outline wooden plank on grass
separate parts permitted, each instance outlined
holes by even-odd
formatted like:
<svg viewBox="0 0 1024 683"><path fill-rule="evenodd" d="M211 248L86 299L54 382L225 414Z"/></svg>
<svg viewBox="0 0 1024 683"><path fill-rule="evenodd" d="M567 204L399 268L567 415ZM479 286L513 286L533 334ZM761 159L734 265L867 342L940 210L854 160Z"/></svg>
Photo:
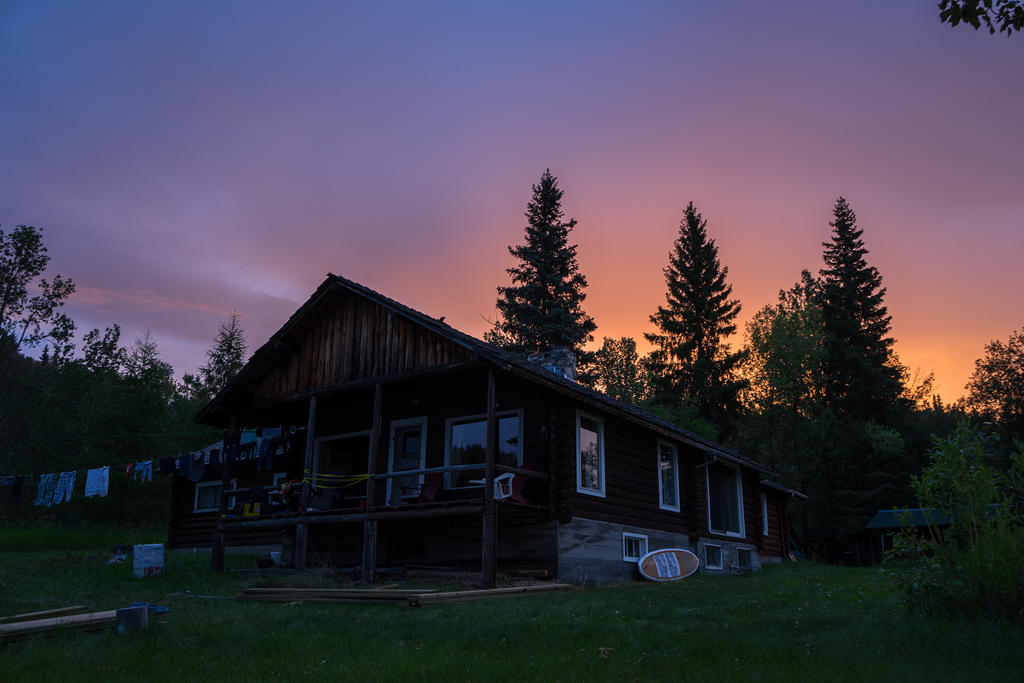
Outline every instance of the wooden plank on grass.
<svg viewBox="0 0 1024 683"><path fill-rule="evenodd" d="M426 606L449 603L453 603L523 595L532 593L568 590L572 586L568 584L554 584L542 584L527 586L448 592L425 593L411 596L407 599L411 606Z"/></svg>
<svg viewBox="0 0 1024 683"><path fill-rule="evenodd" d="M381 603L405 601L411 596L433 592L420 589L406 589L402 590L386 589L278 588L245 588L237 599L255 601L301 602L374 602Z"/></svg>
<svg viewBox="0 0 1024 683"><path fill-rule="evenodd" d="M65 607L40 611L0 617L0 624L6 623L39 619L78 612L88 608L84 605L76 605Z"/></svg>
<svg viewBox="0 0 1024 683"><path fill-rule="evenodd" d="M15 637L50 631L63 630L80 630L100 628L116 624L117 616L117 610L94 612L76 615L56 617L4 624L0 624L0 638Z"/></svg>

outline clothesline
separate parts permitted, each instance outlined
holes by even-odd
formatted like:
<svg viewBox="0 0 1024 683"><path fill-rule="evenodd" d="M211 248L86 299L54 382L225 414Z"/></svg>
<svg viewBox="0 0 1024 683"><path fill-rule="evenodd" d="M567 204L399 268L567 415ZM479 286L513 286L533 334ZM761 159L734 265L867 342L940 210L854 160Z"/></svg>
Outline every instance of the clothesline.
<svg viewBox="0 0 1024 683"><path fill-rule="evenodd" d="M158 464L157 474L177 473L194 482L201 480L208 466L217 466L225 461L230 462L258 459L258 469L273 469L278 458L287 455L290 447L290 437L303 429L261 428L261 436L256 435L257 429L226 431L222 441L190 453L168 458L131 461L123 466L126 478L147 483L152 482L154 463ZM34 505L47 506L70 501L79 470L84 469L87 474L85 497L97 496L105 497L108 492L110 464L89 468L78 468L57 473L0 476L0 484L12 487L12 497L16 503L20 502L23 487L38 477L38 488Z"/></svg>

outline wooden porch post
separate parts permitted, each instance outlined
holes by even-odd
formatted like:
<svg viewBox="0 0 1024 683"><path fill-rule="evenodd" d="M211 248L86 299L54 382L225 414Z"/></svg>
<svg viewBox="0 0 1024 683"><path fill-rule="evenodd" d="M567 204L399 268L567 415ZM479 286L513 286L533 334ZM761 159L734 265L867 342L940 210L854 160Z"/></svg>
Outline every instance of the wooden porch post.
<svg viewBox="0 0 1024 683"><path fill-rule="evenodd" d="M488 368L487 411L486 428L485 472L483 515L481 567L482 567L482 587L487 588L494 588L496 578L496 534L494 488L497 430L494 368Z"/></svg>
<svg viewBox="0 0 1024 683"><path fill-rule="evenodd" d="M304 570L306 566L306 559L308 543L307 527L304 521L306 510L309 504L311 489L313 452L315 439L315 427L317 404L316 396L310 398L303 471L303 486L300 505L300 518L296 526L296 534L293 565L298 570Z"/></svg>
<svg viewBox="0 0 1024 683"><path fill-rule="evenodd" d="M211 570L215 573L220 574L224 573L225 565L226 539L223 524L228 499L226 492L230 484L230 476L231 472L230 465L222 447L222 484L220 500L218 508L218 516L216 529L213 537L211 551ZM233 431L237 426L237 418L233 416L229 418L228 428Z"/></svg>
<svg viewBox="0 0 1024 683"><path fill-rule="evenodd" d="M368 477L365 504L365 509L367 513L371 512L375 504L376 482L375 478L378 455L380 446L382 423L381 411L382 401L382 385L378 382L374 387L373 417L367 468ZM376 560L377 524L376 520L367 519L364 521L363 538L362 582L367 583L375 581Z"/></svg>

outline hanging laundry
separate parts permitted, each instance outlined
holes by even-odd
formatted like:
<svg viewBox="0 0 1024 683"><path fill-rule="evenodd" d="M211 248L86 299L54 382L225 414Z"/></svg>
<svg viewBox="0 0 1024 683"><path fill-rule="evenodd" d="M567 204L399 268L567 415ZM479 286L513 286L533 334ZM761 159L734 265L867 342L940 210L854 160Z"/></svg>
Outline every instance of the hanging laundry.
<svg viewBox="0 0 1024 683"><path fill-rule="evenodd" d="M87 475L84 494L85 497L91 497L95 496L104 497L108 495L109 477L109 466L105 466L87 470Z"/></svg>
<svg viewBox="0 0 1024 683"><path fill-rule="evenodd" d="M35 502L34 505L39 506L44 506L48 507L52 505L54 491L56 484L57 474L52 473L40 475Z"/></svg>
<svg viewBox="0 0 1024 683"><path fill-rule="evenodd" d="M146 461L142 461L135 463L134 476L134 481L152 482L152 460L148 460Z"/></svg>
<svg viewBox="0 0 1024 683"><path fill-rule="evenodd" d="M133 471L135 466L135 462L128 462L125 468L125 477L131 479Z"/></svg>
<svg viewBox="0 0 1024 683"><path fill-rule="evenodd" d="M262 430L262 434L257 439L258 462L257 466L259 470L268 470L274 468L273 456L274 454L273 446L275 445L275 439L279 437L281 431L279 427L277 428L266 428Z"/></svg>
<svg viewBox="0 0 1024 683"><path fill-rule="evenodd" d="M235 462L238 458L240 448L241 432L237 430L226 430L224 435L222 457L229 464Z"/></svg>
<svg viewBox="0 0 1024 683"><path fill-rule="evenodd" d="M165 475L172 474L175 469L175 458L164 458L158 461L158 473L161 475Z"/></svg>
<svg viewBox="0 0 1024 683"><path fill-rule="evenodd" d="M220 453L221 453L220 449L216 448L211 448L207 454L207 459L209 467L219 467L222 463Z"/></svg>
<svg viewBox="0 0 1024 683"><path fill-rule="evenodd" d="M64 502L70 502L77 474L76 471L66 471L60 473L54 490L52 504L58 504Z"/></svg>
<svg viewBox="0 0 1024 683"><path fill-rule="evenodd" d="M197 452L188 456L189 462L189 469L186 475L189 480L193 482L197 482L201 481L205 473L204 454L201 452Z"/></svg>

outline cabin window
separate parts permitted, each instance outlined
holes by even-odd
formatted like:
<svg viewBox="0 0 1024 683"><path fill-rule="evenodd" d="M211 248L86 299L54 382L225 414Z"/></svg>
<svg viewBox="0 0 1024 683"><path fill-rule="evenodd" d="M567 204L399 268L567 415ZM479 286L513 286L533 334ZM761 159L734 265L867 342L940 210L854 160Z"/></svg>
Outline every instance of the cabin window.
<svg viewBox="0 0 1024 683"><path fill-rule="evenodd" d="M767 494L762 493L760 497L761 499L762 521L762 536L769 536L768 511Z"/></svg>
<svg viewBox="0 0 1024 683"><path fill-rule="evenodd" d="M605 496L604 449L604 433L603 420L579 411L577 418L577 491L583 493L600 496Z"/></svg>
<svg viewBox="0 0 1024 683"><path fill-rule="evenodd" d="M447 473L447 488L481 487L484 483L487 421L485 416L460 417L446 421L446 466L463 468ZM498 413L497 418L497 440L496 463L509 466L518 467L522 465L522 440L520 412ZM472 467L464 467L468 465L479 465Z"/></svg>
<svg viewBox="0 0 1024 683"><path fill-rule="evenodd" d="M324 509L341 507L347 498L357 498L366 496L366 482L358 477L366 474L369 460L370 438L369 432L355 432L351 433L322 437L316 440L311 486L317 495L310 501L313 507Z"/></svg>
<svg viewBox="0 0 1024 683"><path fill-rule="evenodd" d="M658 481L659 491L660 508L677 512L680 510L678 476L678 459L676 447L668 442L658 442L658 469L659 477Z"/></svg>
<svg viewBox="0 0 1024 683"><path fill-rule="evenodd" d="M721 546L718 545L704 544L704 560L705 568L710 569L722 569L722 551Z"/></svg>
<svg viewBox="0 0 1024 683"><path fill-rule="evenodd" d="M741 473L739 467L723 463L711 463L706 469L709 518L709 532L732 536L743 537L744 522L743 518Z"/></svg>
<svg viewBox="0 0 1024 683"><path fill-rule="evenodd" d="M623 561L638 562L648 551L648 537L645 535L623 532L622 536L623 556Z"/></svg>
<svg viewBox="0 0 1024 683"><path fill-rule="evenodd" d="M195 487L194 502L194 513L219 512L222 487L222 481L205 482L197 483ZM235 495L229 497L227 507L229 510L235 508ZM230 488L236 488L237 479L231 479Z"/></svg>
<svg viewBox="0 0 1024 683"><path fill-rule="evenodd" d="M423 469L425 461L427 421L426 416L409 419L391 421L391 438L389 451L388 472L413 471ZM387 480L386 498L390 503L401 498L418 497L423 483L423 474L417 473L404 476L392 477Z"/></svg>
<svg viewBox="0 0 1024 683"><path fill-rule="evenodd" d="M737 551L737 565L739 569L751 569L752 565L751 560L751 550L748 548L739 548Z"/></svg>

